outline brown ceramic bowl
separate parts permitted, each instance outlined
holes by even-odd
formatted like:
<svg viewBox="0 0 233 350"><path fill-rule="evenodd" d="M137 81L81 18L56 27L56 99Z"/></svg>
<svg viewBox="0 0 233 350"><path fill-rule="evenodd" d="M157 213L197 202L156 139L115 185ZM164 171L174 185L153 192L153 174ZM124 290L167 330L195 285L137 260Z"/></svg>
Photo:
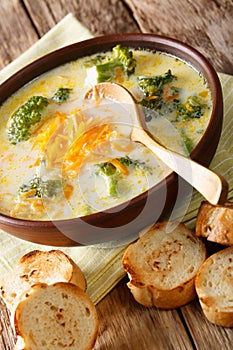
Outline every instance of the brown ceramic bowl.
<svg viewBox="0 0 233 350"><path fill-rule="evenodd" d="M58 246L70 246L101 243L113 240L124 240L148 225L162 218L167 218L173 208L177 198L184 196L190 191L190 187L173 172L163 181L146 192L134 198L128 202L105 211L74 219L54 221L39 221L23 220L7 216L0 213L0 228L24 240L47 245ZM211 65L201 54L191 47L173 39L149 34L117 34L98 37L68 46L51 53L35 61L15 74L0 86L0 104L4 102L8 97L24 85L44 72L75 59L95 53L109 50L118 43L134 48L144 48L169 53L189 63L205 77L212 93L213 109L209 124L202 138L191 154L192 159L204 165L208 166L216 150L220 137L223 115L223 104L221 86L217 74Z"/></svg>

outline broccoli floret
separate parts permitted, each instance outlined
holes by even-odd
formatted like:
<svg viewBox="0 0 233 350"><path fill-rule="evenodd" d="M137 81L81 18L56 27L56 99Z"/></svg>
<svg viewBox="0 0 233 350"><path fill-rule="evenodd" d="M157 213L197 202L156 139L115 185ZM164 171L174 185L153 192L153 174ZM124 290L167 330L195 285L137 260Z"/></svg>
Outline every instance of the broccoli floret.
<svg viewBox="0 0 233 350"><path fill-rule="evenodd" d="M176 98L180 95L178 89L173 86L170 86L170 83L176 80L176 76L172 75L170 68L168 71L161 75L149 77L138 77L137 81L140 89L144 95L143 99L139 102L143 107L145 116L145 120L148 122L154 117L160 115L165 115L172 112L176 109L176 104L179 103L179 99Z"/></svg>
<svg viewBox="0 0 233 350"><path fill-rule="evenodd" d="M62 187L62 181L60 180L45 180L47 181L42 180L39 176L35 175L32 180L30 180L28 184L24 184L20 186L19 190L19 194L27 193L28 192L29 193L29 197L46 198L51 198L56 196L60 191ZM35 191L30 191L33 190Z"/></svg>
<svg viewBox="0 0 233 350"><path fill-rule="evenodd" d="M7 132L9 141L13 144L17 144L17 143L22 141L26 141L30 138L33 127L40 122L42 118L42 114L44 110L48 105L49 103L54 102L60 104L66 101L69 97L71 89L65 88L59 88L54 95L50 99L46 97L42 96L33 96L27 100L24 104L17 109L10 118L9 125Z"/></svg>
<svg viewBox="0 0 233 350"><path fill-rule="evenodd" d="M185 147L185 150L188 156L191 153L194 147L192 140L188 137L184 129L182 129L184 128L180 129L180 133Z"/></svg>
<svg viewBox="0 0 233 350"><path fill-rule="evenodd" d="M49 103L48 99L42 96L32 96L31 98L16 110L16 111L11 117L10 121L10 125L7 131L9 140L13 145L21 141L29 140L31 134L30 129L41 120L42 113L45 108Z"/></svg>
<svg viewBox="0 0 233 350"><path fill-rule="evenodd" d="M141 76L138 77L137 80L139 87L146 97L148 97L160 94L165 85L175 80L177 76L172 75L170 68L168 71L161 75L149 77Z"/></svg>
<svg viewBox="0 0 233 350"><path fill-rule="evenodd" d="M156 99L149 99L151 100L144 99L139 102L143 107L143 109L145 117L146 122L149 122L151 119L159 117L168 115L170 113L174 113L172 112L177 111L178 106L180 105L180 101L179 98L175 98L170 101L167 101L163 99L162 94L161 94L156 97Z"/></svg>
<svg viewBox="0 0 233 350"><path fill-rule="evenodd" d="M177 104L177 117L176 121L184 121L192 119L198 119L202 117L203 115L203 107L206 107L206 105L201 103L197 96L193 96L188 98L185 104L180 104L182 103Z"/></svg>
<svg viewBox="0 0 233 350"><path fill-rule="evenodd" d="M147 109L152 110L161 110L165 103L163 99L162 100L162 96L157 96L157 98L156 99L152 99L150 100L144 99L140 101L140 104ZM149 110L148 112L150 112Z"/></svg>
<svg viewBox="0 0 233 350"><path fill-rule="evenodd" d="M99 164L95 164L96 169L96 173L97 175L101 175L105 178L108 188L108 194L112 197L117 197L118 195L118 183L120 179L120 171L110 162L106 162ZM115 159L127 167L132 166L136 169L139 169L143 171L151 171L151 168L147 166L144 162L141 162L137 160L134 160L127 156L119 158Z"/></svg>
<svg viewBox="0 0 233 350"><path fill-rule="evenodd" d="M57 104L61 104L68 100L68 99L70 95L71 89L67 88L59 88L52 97L51 100L57 103Z"/></svg>
<svg viewBox="0 0 233 350"><path fill-rule="evenodd" d="M135 71L136 63L136 61L133 57L133 52L129 50L129 48L128 47L124 47L120 45L118 45L113 48L114 59L119 61L120 65L121 64L124 71L125 72L129 75L133 74Z"/></svg>
<svg viewBox="0 0 233 350"><path fill-rule="evenodd" d="M95 74L96 76L95 78L97 83L105 82L106 81L110 81L114 79L116 73L115 68L119 68L125 73L129 76L130 75L134 73L136 65L136 61L133 57L133 52L129 50L129 48L128 47L124 47L120 45L116 45L112 50L112 57L110 58L105 62L98 64L91 68L91 73ZM93 72L93 67L95 71Z"/></svg>
<svg viewBox="0 0 233 350"><path fill-rule="evenodd" d="M120 162L128 167L131 166L136 169L139 169L151 172L151 168L148 166L147 166L145 162L142 162L138 160L134 160L129 157L130 156L124 156L126 157L117 158L119 162Z"/></svg>
<svg viewBox="0 0 233 350"><path fill-rule="evenodd" d="M176 122L185 121L196 118L199 118L203 116L203 107L207 107L200 100L197 96L193 96L189 97L185 103L181 103L179 96L180 94L179 89L173 86L170 86L170 83L176 80L176 76L172 75L170 68L165 74L157 76L149 77L138 77L138 84L145 97L139 102L143 107L146 121L150 121L153 117L166 115L174 112L176 115Z"/></svg>
<svg viewBox="0 0 233 350"><path fill-rule="evenodd" d="M105 162L100 164L95 164L96 170L96 174L98 175L102 175L105 179L107 184L108 190L108 194L112 197L117 197L118 193L118 186L119 174L115 166L113 165L109 162Z"/></svg>

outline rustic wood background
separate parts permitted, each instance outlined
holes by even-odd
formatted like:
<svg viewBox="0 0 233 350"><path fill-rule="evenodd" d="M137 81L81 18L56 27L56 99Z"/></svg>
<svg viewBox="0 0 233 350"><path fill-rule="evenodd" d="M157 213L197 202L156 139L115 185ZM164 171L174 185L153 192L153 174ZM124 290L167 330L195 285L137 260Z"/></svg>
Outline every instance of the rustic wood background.
<svg viewBox="0 0 233 350"><path fill-rule="evenodd" d="M233 4L232 0L157 0L83 0L1 0L0 11L1 18L0 27L1 35L0 58L0 67L3 67L23 52L51 28L69 12L73 12L80 21L95 34L100 34L130 32L146 32L170 36L181 40L193 46L206 56L218 71L233 74Z"/></svg>
<svg viewBox="0 0 233 350"><path fill-rule="evenodd" d="M78 0L0 0L0 68L4 67L27 49L68 13L72 12L81 22L95 34L130 32L147 32L164 35L179 39L191 45L204 54L218 71L233 74L233 2L229 0L146 0L88 0L84 1ZM233 346L233 330L212 325L204 318L197 301L177 310L167 311L160 311L155 308L149 309L143 307L135 302L126 286L127 277L119 283L107 297L98 304L97 308L100 321L100 328L95 350L132 350L136 349L145 350L231 350ZM0 301L0 350L12 350L15 339L9 323L8 313L2 301Z"/></svg>

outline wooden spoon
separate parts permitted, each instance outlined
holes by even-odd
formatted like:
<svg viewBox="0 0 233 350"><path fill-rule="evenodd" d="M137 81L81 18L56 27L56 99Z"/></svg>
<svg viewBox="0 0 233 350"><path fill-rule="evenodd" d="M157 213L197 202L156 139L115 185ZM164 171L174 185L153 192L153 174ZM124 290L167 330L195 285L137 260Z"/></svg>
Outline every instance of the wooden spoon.
<svg viewBox="0 0 233 350"><path fill-rule="evenodd" d="M226 201L228 192L228 185L225 179L207 168L186 157L164 147L151 136L147 129L143 112L141 106L138 105L132 95L127 89L116 83L104 82L96 85L88 91L86 93L84 97L86 99L95 98L93 99L102 98L106 98L122 104L127 108L130 113L133 123L131 135L131 140L139 142L145 145L169 167L190 184L205 197L206 200L212 204L224 203Z"/></svg>

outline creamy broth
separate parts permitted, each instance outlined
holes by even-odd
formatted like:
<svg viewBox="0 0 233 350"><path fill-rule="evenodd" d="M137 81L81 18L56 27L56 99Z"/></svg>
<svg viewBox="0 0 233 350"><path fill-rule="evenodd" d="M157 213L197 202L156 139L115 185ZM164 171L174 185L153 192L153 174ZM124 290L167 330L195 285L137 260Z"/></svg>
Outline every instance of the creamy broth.
<svg viewBox="0 0 233 350"><path fill-rule="evenodd" d="M95 67L89 63L97 55L87 58L82 58L59 67L39 77L22 88L9 98L0 108L0 177L0 212L16 217L33 220L64 219L77 217L104 210L129 200L150 188L166 177L171 171L161 161L142 145L130 141L131 119L124 106L104 100L85 101L83 97L85 93L96 81ZM208 124L212 107L210 92L203 77L188 64L169 55L142 50L132 50L136 65L134 74L128 75L116 69L113 81L121 84L131 91L138 102L143 100L148 129L165 146L187 156L199 141ZM35 124L28 139L15 143L10 143L8 129L12 122L12 116L31 96L42 96L50 99L60 87L70 90L68 99L61 103L51 102L43 109L41 121ZM145 78L164 75L169 69L175 78L165 86L160 97L156 94L147 96L138 84L139 77ZM156 110L145 107L147 104L159 99L163 106ZM200 104L201 115L192 117L196 104ZM40 181L40 193L31 182ZM188 117L180 117L180 109L184 114L184 108ZM105 61L112 54L107 51ZM195 96L193 105L188 101Z"/></svg>

